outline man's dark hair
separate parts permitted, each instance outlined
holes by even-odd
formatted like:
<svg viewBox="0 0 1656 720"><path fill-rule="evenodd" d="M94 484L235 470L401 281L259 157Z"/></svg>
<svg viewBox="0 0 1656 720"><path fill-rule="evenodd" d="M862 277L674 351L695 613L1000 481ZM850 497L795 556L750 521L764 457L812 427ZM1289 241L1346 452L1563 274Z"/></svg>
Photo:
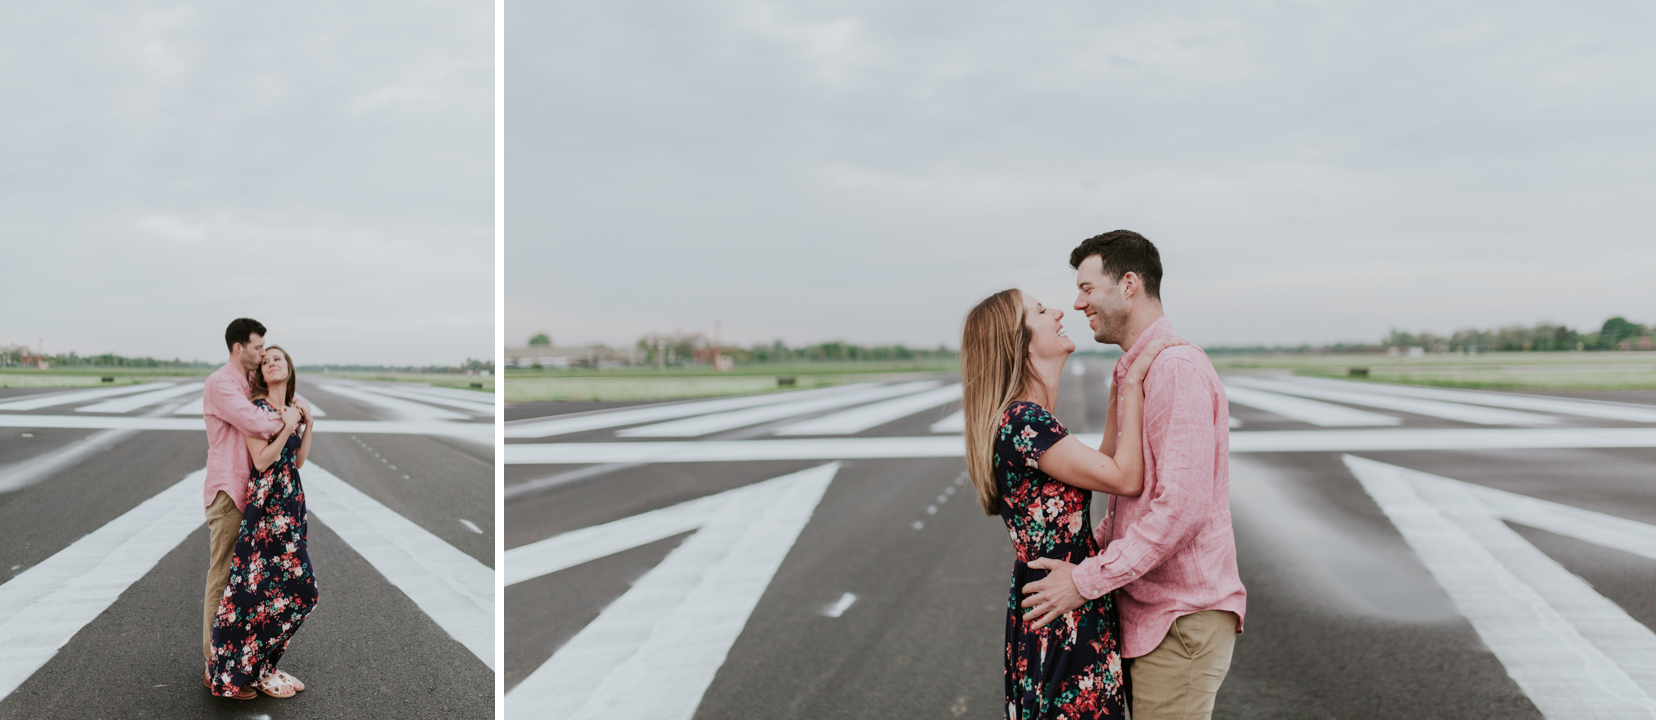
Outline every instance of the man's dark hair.
<svg viewBox="0 0 1656 720"><path fill-rule="evenodd" d="M1117 283L1128 271L1137 274L1149 296L1159 301L1159 287L1162 276L1162 267L1157 249L1150 241L1138 233L1127 230L1116 230L1087 239L1073 250L1070 257L1070 265L1076 269L1088 258L1095 255L1100 257L1104 273Z"/></svg>
<svg viewBox="0 0 1656 720"><path fill-rule="evenodd" d="M256 320L248 318L239 318L232 321L227 328L225 334L227 349L233 352L233 346L239 343L244 345L248 343L252 334L257 334L262 336L266 334L266 328Z"/></svg>

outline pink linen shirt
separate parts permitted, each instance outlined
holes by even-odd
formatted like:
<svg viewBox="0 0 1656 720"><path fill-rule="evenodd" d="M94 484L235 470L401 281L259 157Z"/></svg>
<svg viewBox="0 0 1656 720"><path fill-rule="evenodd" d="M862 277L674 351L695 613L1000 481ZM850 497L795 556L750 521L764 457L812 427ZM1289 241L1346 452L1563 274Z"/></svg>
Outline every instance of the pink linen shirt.
<svg viewBox="0 0 1656 720"><path fill-rule="evenodd" d="M1161 351L1144 382L1144 489L1138 498L1111 496L1109 514L1094 531L1101 552L1077 565L1071 577L1082 595L1092 600L1116 588L1123 636L1122 657L1133 658L1148 654L1161 643L1176 617L1211 609L1236 613L1240 633L1246 593L1239 577L1228 495L1228 405L1220 379L1204 353L1194 346L1176 346ZM1163 316L1146 329L1117 363L1113 373L1115 393L1138 354L1153 339L1173 332L1170 321ZM1122 418L1117 396L1117 428Z"/></svg>
<svg viewBox="0 0 1656 720"><path fill-rule="evenodd" d="M251 386L247 374L227 363L208 377L204 385L203 412L209 444L204 491L204 507L211 505L218 492L223 491L233 500L239 510L244 512L252 467L251 458L244 438L248 436L268 437L282 428L282 421L277 414L260 409L249 401Z"/></svg>

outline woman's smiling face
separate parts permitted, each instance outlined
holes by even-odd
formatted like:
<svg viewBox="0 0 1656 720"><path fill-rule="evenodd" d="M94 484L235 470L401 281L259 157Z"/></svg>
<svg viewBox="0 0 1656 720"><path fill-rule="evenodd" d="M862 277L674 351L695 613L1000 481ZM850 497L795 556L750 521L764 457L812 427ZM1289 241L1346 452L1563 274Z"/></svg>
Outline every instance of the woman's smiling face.
<svg viewBox="0 0 1656 720"><path fill-rule="evenodd" d="M261 366L261 371L266 385L287 380L290 372L284 352L279 350L266 353Z"/></svg>
<svg viewBox="0 0 1656 720"><path fill-rule="evenodd" d="M1034 359L1063 358L1074 352L1076 348L1075 343L1065 335L1061 323L1063 312L1054 308L1047 308L1027 293L1021 293L1025 311L1025 322L1031 332L1030 353Z"/></svg>

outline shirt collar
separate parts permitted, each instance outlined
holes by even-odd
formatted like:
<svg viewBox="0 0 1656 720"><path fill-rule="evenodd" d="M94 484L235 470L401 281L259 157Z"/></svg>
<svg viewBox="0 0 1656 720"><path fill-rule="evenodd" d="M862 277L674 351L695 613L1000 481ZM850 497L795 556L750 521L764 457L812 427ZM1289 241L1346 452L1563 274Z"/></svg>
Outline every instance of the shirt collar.
<svg viewBox="0 0 1656 720"><path fill-rule="evenodd" d="M1142 331L1133 344L1121 357L1116 365L1115 374L1119 376L1129 368L1146 346L1155 339L1173 332L1170 320L1167 316L1163 315Z"/></svg>

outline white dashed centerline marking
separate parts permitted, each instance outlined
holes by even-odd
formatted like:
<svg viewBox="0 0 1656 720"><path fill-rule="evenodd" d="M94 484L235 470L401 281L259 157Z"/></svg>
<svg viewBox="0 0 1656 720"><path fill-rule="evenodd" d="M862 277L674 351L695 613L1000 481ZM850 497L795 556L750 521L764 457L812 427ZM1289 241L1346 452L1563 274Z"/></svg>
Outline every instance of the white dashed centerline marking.
<svg viewBox="0 0 1656 720"><path fill-rule="evenodd" d="M852 593L847 592L833 605L827 609L824 613L827 617L837 618L842 616L845 611L856 601L857 596Z"/></svg>

